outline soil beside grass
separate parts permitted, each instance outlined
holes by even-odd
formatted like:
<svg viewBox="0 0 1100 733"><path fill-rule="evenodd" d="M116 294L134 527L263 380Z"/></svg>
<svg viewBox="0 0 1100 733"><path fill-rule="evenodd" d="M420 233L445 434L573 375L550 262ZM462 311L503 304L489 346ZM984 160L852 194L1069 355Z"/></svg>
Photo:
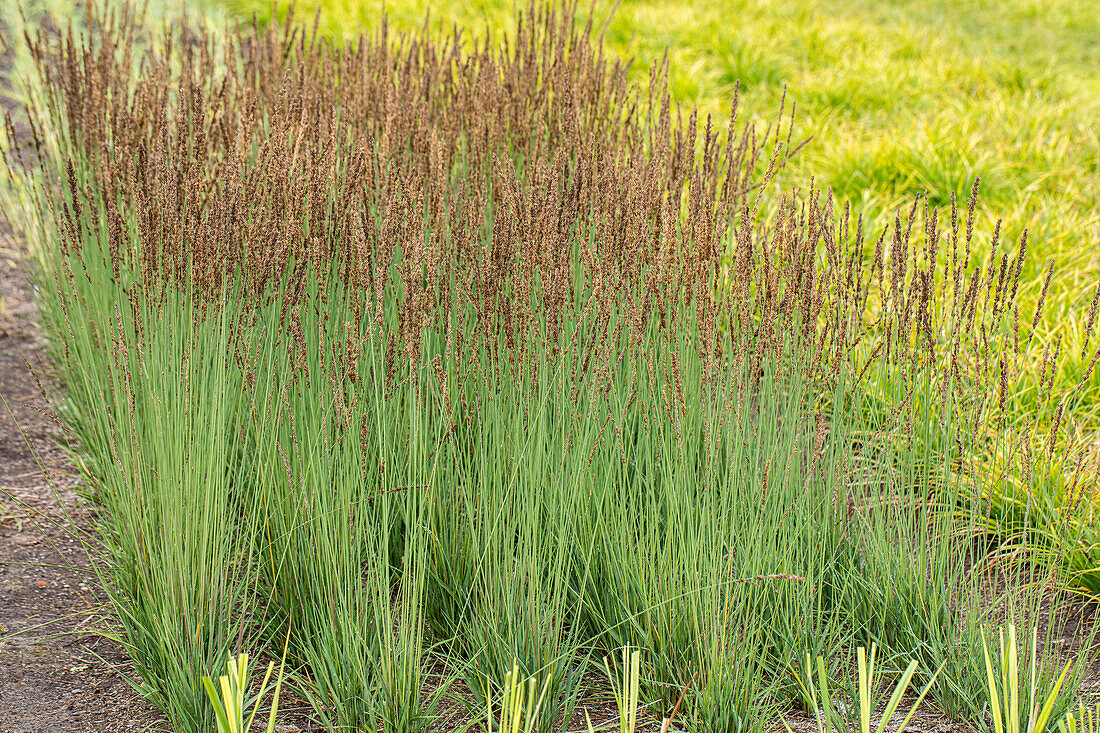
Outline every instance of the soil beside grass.
<svg viewBox="0 0 1100 733"><path fill-rule="evenodd" d="M87 531L93 519L92 508L79 498L74 470L57 441L62 431L50 414L39 382L48 372L33 294L19 244L11 237L8 224L0 214L0 425L0 730L9 733L103 733L155 729L159 716L127 683L124 674L129 662L120 648L95 630L102 627L102 598L85 549L72 528ZM6 114L15 109L12 100L0 97ZM7 53L0 57L0 70L9 71Z"/></svg>
<svg viewBox="0 0 1100 733"><path fill-rule="evenodd" d="M0 411L0 729L10 733L68 733L148 730L158 718L122 677L127 660L119 647L94 631L100 622L101 599L83 547L70 528L70 517L79 528L91 525L91 508L78 498L73 469L55 441L61 431L45 413L45 401L34 376L45 368L32 295L18 259L10 254L0 257L0 287L4 309L0 316L0 393L5 403Z"/></svg>
<svg viewBox="0 0 1100 733"><path fill-rule="evenodd" d="M133 668L123 649L100 633L107 625L103 610L104 596L80 537L92 531L95 510L80 496L75 469L59 445L62 429L53 419L39 383L49 374L30 283L18 253L8 251L0 256L0 514L0 730L4 733L103 733L168 730L161 715L128 684ZM285 694L277 733L297 733L310 730L303 703Z"/></svg>

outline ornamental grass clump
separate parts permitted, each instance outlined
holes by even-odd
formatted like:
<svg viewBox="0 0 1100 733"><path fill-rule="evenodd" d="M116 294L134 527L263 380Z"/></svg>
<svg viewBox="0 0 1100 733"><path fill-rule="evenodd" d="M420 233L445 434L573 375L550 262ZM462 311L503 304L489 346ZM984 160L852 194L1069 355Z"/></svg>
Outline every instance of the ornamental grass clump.
<svg viewBox="0 0 1100 733"><path fill-rule="evenodd" d="M460 698L477 718L524 680L542 680L523 729L554 732L571 726L592 661L627 646L641 651L640 695L693 731L758 731L802 693L786 671L806 655L829 658L870 636L886 659L914 658L913 681L950 714L975 717L981 706L980 598L988 568L986 506L998 483L1069 471L1092 487L1095 469L1084 454L1065 450L1072 395L1048 400L1030 424L1048 436L1041 451L1005 423L1032 337L1014 299L1026 242L1002 254L999 229L982 259L973 237L976 190L943 228L936 209L921 199L887 231L869 237L859 217L813 186L770 199L786 160L797 150L788 116L763 131L732 112L722 124L673 104L665 63L654 66L648 86L636 87L571 6L531 6L505 43L380 30L341 45L279 23L216 35L179 25L157 32L125 8L101 11L87 33L31 39L43 103L30 109L37 160L10 161L32 179L37 214L24 223L39 259L42 307L88 487L104 511L102 568L124 639L147 692L179 730L209 730L214 718L197 683L239 648L287 649L288 680L327 729L420 731L438 721L444 695ZM1015 561L1060 564L1022 536Z"/></svg>

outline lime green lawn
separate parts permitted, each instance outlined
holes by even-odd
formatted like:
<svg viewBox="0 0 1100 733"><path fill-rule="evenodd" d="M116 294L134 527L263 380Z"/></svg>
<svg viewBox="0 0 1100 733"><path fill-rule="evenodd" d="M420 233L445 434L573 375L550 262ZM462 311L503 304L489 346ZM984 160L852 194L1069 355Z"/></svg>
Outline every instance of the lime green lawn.
<svg viewBox="0 0 1100 733"><path fill-rule="evenodd" d="M917 194L926 191L936 203L947 204L953 191L964 201L974 176L982 177L984 233L992 232L992 219L1005 218L1005 234L1015 243L1024 227L1030 229L1029 290L1037 292L1048 256L1058 266L1048 299L1047 327L1065 327L1071 314L1087 310L1100 267L1100 12L1080 0L884 0L665 1L625 0L611 19L606 37L612 49L634 59L639 80L668 47L675 98L721 116L727 112L736 81L740 80L745 112L764 120L773 118L785 86L798 111L796 131L814 138L784 178L785 185L807 185L810 175L856 205L880 228ZM512 3L504 0L389 0L386 5L393 26L407 29L421 24L429 7L432 25L503 28L512 20ZM383 3L348 0L298 0L298 18L311 18L320 6L322 31L339 36L378 25ZM271 13L269 0L223 0L235 12ZM1066 363L1063 378L1072 382L1082 369L1079 357ZM598 0L597 21L606 19L612 3ZM1068 340L1079 344L1081 327Z"/></svg>

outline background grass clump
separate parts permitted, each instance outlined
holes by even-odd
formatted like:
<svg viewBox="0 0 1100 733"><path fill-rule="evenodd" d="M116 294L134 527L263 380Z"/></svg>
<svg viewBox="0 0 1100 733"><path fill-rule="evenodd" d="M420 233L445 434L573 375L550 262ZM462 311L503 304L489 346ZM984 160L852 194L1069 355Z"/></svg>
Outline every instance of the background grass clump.
<svg viewBox="0 0 1100 733"><path fill-rule="evenodd" d="M789 709L807 705L801 659L849 662L851 650L874 642L883 663L906 669L946 714L976 722L991 703L980 632L1007 614L1024 628L1048 618L1031 645L1048 677L1065 623L1066 590L1088 590L1087 545L1074 521L1096 494L1095 456L1080 440L1090 418L1090 373L1062 385L1062 341L1039 336L1050 278L1030 298L1027 244L987 225L969 177L961 196L916 196L883 227L816 184L783 185L801 170L789 115L761 127L753 115L706 116L676 106L682 58L652 64L644 84L571 6L531 6L498 34L372 31L345 42L277 21L224 30L155 22L125 7L92 9L84 31L27 38L26 146L9 145L7 175L37 260L42 309L86 486L102 511L100 566L122 640L149 696L176 730L208 731L214 718L199 682L239 650L287 654L291 684L326 729L420 731L437 724L444 697L477 713L495 705L517 678L545 680L535 730L562 731L599 691L585 680L595 661L627 646L642 653L641 696L691 731L766 731ZM1054 703L1055 722L1073 699L1090 654L1082 647ZM1055 531L1034 496L1051 497ZM1092 316L1077 336L1094 341Z"/></svg>

